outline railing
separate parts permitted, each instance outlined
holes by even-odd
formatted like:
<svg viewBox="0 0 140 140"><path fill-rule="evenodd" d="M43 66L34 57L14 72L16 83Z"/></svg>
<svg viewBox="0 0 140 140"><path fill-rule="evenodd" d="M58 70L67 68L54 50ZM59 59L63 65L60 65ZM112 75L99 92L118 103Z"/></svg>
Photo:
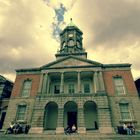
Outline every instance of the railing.
<svg viewBox="0 0 140 140"><path fill-rule="evenodd" d="M90 97L99 96L104 96L107 94L104 92L98 92L96 93L72 93L74 94L62 93L56 94L52 93L46 94L45 93L41 94L41 93L36 96L38 98L42 97L40 98L47 97L87 97L92 96Z"/></svg>

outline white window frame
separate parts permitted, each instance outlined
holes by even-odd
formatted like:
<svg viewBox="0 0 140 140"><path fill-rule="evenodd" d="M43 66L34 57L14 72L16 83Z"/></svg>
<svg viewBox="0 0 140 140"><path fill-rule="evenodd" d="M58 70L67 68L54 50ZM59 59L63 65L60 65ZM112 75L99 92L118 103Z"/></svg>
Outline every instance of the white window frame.
<svg viewBox="0 0 140 140"><path fill-rule="evenodd" d="M90 83L83 83L83 89L84 93L90 93L91 91L90 87ZM89 87L89 92L85 92L85 85L88 85Z"/></svg>
<svg viewBox="0 0 140 140"><path fill-rule="evenodd" d="M18 104L17 108L16 119L17 121L25 121L25 118L26 118L26 112L27 112L27 104ZM21 110L20 110L20 107L25 107L25 111L24 112L20 112ZM20 115L21 115L21 116ZM23 116L22 115L23 115ZM22 116L22 117L21 117Z"/></svg>
<svg viewBox="0 0 140 140"><path fill-rule="evenodd" d="M68 86L68 93L71 94L75 93L75 87L74 83L69 83Z"/></svg>
<svg viewBox="0 0 140 140"><path fill-rule="evenodd" d="M22 91L21 91L21 95L22 97L29 97L31 92L31 88L32 88L32 80L28 79L27 80L24 80L23 85L22 85ZM26 88L25 86L27 82L30 82L30 87ZM26 92L25 92L26 91ZM26 93L26 94L25 94Z"/></svg>
<svg viewBox="0 0 140 140"><path fill-rule="evenodd" d="M55 84L54 86L54 94L60 94L60 84ZM59 88L59 90L58 88L59 92L55 92L57 90L55 89L58 85Z"/></svg>
<svg viewBox="0 0 140 140"><path fill-rule="evenodd" d="M120 112L121 118L123 121L128 121L132 120L131 111L130 113L129 104L127 103L119 103ZM122 108L126 105L127 109ZM128 118L125 118L127 116ZM126 114L128 115L124 115L125 114ZM130 117L128 117L128 116L129 116ZM124 116L125 116L125 117L124 117Z"/></svg>
<svg viewBox="0 0 140 140"><path fill-rule="evenodd" d="M125 95L126 93L126 88L125 87L123 78L120 76L116 76L114 77L113 77L115 89L116 94L119 95ZM119 83L117 83L118 81L117 82L118 79L122 81ZM119 89L121 89L121 92L119 92Z"/></svg>

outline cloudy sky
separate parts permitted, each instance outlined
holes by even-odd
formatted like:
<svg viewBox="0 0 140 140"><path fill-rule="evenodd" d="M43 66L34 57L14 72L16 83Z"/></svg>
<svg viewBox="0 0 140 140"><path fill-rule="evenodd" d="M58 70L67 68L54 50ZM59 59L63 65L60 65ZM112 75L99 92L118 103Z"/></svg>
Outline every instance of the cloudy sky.
<svg viewBox="0 0 140 140"><path fill-rule="evenodd" d="M73 23L77 25L84 33L83 38L84 47L88 53L88 58L95 61L106 64L113 63L132 63L132 73L135 80L140 76L140 8L140 0L0 0L0 68L0 74L14 81L16 73L14 69L35 67L39 67L52 61L55 60L55 54L59 48L59 40L58 35L61 30L68 24L71 18L73 18Z"/></svg>

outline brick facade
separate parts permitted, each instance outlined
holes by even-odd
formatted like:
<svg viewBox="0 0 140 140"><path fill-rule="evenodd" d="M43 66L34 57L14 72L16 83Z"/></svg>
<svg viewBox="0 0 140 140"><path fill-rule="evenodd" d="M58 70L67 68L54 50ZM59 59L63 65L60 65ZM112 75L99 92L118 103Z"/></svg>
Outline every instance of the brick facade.
<svg viewBox="0 0 140 140"><path fill-rule="evenodd" d="M132 75L130 70L113 70L111 71L105 71L103 72L104 80L106 88L108 95L113 96L115 96L115 89L114 84L113 77L117 75L122 77L124 81L125 86L127 91L127 94L133 96L137 96L137 92L134 82Z"/></svg>
<svg viewBox="0 0 140 140"><path fill-rule="evenodd" d="M135 123L136 129L140 131L140 111L139 109L140 103L134 83L130 67L132 66L129 64L103 64L87 59L87 54L83 48L82 43L82 32L76 26L67 26L65 30L60 34L61 40L61 46L60 50L56 53L56 59L57 60L38 68L22 69L16 70L17 75L14 87L8 109L8 112L6 116L6 120L4 124L4 128L8 127L8 123L12 121L17 119L17 109L18 105L22 104L26 105L26 112L24 112L25 118L22 119L31 125L30 133L42 133L52 131L55 133L64 133L64 129L69 125L71 128L73 124L76 125L78 133L85 133L89 130L93 131L98 129L99 133L112 133L116 132L117 126L125 122L130 122ZM126 88L125 94L115 94L115 87L113 79L114 76L121 76L124 84L122 86ZM22 89L24 80L29 79L33 82L32 83L31 89L29 97L22 97L21 94ZM120 109L120 103L128 104L128 111L127 113L131 116L128 118L123 118ZM75 43L75 46L71 45Z"/></svg>
<svg viewBox="0 0 140 140"><path fill-rule="evenodd" d="M12 97L19 97L21 93L23 84L24 81L28 79L32 80L32 85L30 95L31 97L35 97L37 93L38 87L39 87L40 75L36 74L23 74L21 75L17 75L15 82L15 83L12 93Z"/></svg>

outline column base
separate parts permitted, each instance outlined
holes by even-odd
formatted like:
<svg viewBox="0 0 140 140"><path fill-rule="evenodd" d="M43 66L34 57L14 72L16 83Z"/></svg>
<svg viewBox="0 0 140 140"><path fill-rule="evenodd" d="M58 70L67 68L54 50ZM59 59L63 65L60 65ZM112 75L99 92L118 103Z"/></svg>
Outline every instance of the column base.
<svg viewBox="0 0 140 140"><path fill-rule="evenodd" d="M81 134L85 134L86 132L86 128L84 127L78 127L78 133Z"/></svg>
<svg viewBox="0 0 140 140"><path fill-rule="evenodd" d="M115 133L114 130L114 128L112 127L99 127L100 134L101 133Z"/></svg>
<svg viewBox="0 0 140 140"><path fill-rule="evenodd" d="M39 134L43 133L43 128L41 127L31 127L31 129L29 131L30 135L32 133L39 133Z"/></svg>
<svg viewBox="0 0 140 140"><path fill-rule="evenodd" d="M56 130L56 134L59 134L64 133L64 127L57 127Z"/></svg>

